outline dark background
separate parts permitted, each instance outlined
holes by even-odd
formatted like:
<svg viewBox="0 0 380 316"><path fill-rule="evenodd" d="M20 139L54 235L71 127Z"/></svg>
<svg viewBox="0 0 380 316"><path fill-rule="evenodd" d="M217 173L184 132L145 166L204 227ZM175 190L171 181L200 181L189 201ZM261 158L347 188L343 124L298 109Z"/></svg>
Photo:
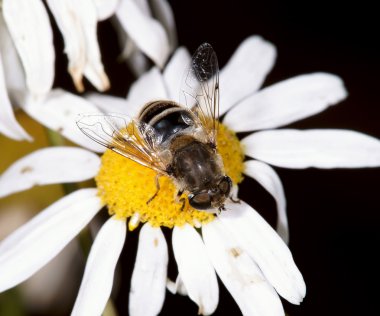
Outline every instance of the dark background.
<svg viewBox="0 0 380 316"><path fill-rule="evenodd" d="M277 45L278 55L276 65L265 82L264 86L301 74L322 71L333 73L343 78L350 96L339 105L313 117L291 124L291 128L332 128L353 129L380 138L379 77L379 19L376 10L370 1L362 1L351 4L347 1L251 1L247 0L233 1L178 0L171 1L177 24L179 44L187 47L192 52L202 43L206 41L212 44L218 56L220 67L224 65L237 47L248 36L257 34ZM284 301L285 310L290 315L376 315L379 289L375 286L380 282L378 253L380 244L379 227L379 189L380 169L332 170L291 170L276 168L283 183L287 199L290 230L290 248L307 284L307 295L301 306L294 306ZM109 20L99 24L99 36L104 64L112 82L111 94L125 96L133 77L126 66L116 61L120 51L114 30ZM135 258L138 233L130 233L119 266L122 279L119 292L115 300L120 315L126 315L130 277ZM274 226L275 220L275 204L271 197L253 180L246 179L241 186L241 197L252 205ZM161 315L197 315L197 306L186 297L174 296L168 292ZM55 85L74 91L71 80L66 72L67 60L63 52L63 45L59 32L55 28L55 44L57 48L57 75ZM239 308L221 284L220 302L215 315L240 315ZM175 264L171 257L170 273L174 275Z"/></svg>

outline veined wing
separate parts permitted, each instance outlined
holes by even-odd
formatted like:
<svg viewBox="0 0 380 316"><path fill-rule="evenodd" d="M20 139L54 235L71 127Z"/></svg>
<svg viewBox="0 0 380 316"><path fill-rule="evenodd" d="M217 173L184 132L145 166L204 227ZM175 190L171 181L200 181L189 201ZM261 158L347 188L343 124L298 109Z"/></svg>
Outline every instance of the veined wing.
<svg viewBox="0 0 380 316"><path fill-rule="evenodd" d="M83 133L93 140L106 147L140 164L163 174L167 174L166 169L166 165L160 157L160 144L161 140L152 127L148 125L120 114L102 115L97 114L95 115L84 115L77 121L77 125Z"/></svg>
<svg viewBox="0 0 380 316"><path fill-rule="evenodd" d="M207 43L203 43L197 50L193 56L190 67L183 80L181 89L180 102L189 108L192 109L199 121L199 123L203 128L211 144L216 145L216 139L218 127L219 107L219 70L217 57L211 45Z"/></svg>

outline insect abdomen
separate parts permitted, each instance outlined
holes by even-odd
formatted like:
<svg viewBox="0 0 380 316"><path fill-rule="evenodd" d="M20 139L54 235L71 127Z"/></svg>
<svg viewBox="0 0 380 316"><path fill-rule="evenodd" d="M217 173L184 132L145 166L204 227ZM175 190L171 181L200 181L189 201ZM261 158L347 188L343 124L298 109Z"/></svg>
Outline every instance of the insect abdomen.
<svg viewBox="0 0 380 316"><path fill-rule="evenodd" d="M179 105L173 102L169 101L154 101L146 105L141 112L140 116L140 120L145 123L151 126L155 129L157 134L161 136L162 142L164 142L179 132L185 129L194 124L193 120L189 111L185 109Z"/></svg>

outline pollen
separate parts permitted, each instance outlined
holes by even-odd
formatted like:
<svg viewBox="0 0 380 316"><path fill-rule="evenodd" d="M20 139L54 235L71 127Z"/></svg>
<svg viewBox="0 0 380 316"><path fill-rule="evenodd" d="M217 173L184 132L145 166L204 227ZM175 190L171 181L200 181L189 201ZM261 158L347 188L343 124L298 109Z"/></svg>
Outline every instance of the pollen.
<svg viewBox="0 0 380 316"><path fill-rule="evenodd" d="M209 212L196 210L190 206L186 194L177 197L178 189L171 178L164 176L157 176L157 172L141 165L108 149L102 156L100 170L95 179L98 189L98 194L103 202L107 205L110 215L115 215L120 219L129 219L128 230L133 230L141 223L148 222L155 227L163 226L171 228L188 224L198 227L213 220L215 215ZM239 141L235 134L220 123L217 142L218 151L222 157L226 174L232 179L233 183L237 184L242 181L243 164L244 154ZM159 185L158 193L156 183L158 179Z"/></svg>

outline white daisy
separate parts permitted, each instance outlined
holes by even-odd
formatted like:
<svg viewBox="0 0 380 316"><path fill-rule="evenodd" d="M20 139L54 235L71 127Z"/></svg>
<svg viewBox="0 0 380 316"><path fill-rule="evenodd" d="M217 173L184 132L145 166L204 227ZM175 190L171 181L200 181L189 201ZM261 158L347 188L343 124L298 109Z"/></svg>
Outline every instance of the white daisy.
<svg viewBox="0 0 380 316"><path fill-rule="evenodd" d="M135 55L134 61L143 59L140 50L153 60L159 67L163 66L170 52L176 44L174 18L169 5L166 0L157 0L152 2L151 8L160 21L153 18L147 1L125 0L113 0L109 1L95 0L83 0L79 2L72 0L53 1L47 0L46 2L62 34L65 45L65 52L68 57L68 70L78 91L84 91L83 76L87 78L100 92L109 89L110 83L103 66L97 37L97 23L116 14L117 18L121 25L125 36L129 40L123 40L123 45L128 45L129 54ZM29 92L35 95L44 95L51 89L54 79L54 73L55 53L53 43L53 33L46 8L41 0L2 0L1 12L21 60L26 78L26 85ZM144 68L146 66L140 65L133 70Z"/></svg>
<svg viewBox="0 0 380 316"><path fill-rule="evenodd" d="M126 236L126 219L130 218L128 224L131 231L141 222L145 222L140 231L138 252L132 279L129 307L131 315L157 315L161 309L165 295L168 254L166 241L158 225L173 227L173 249L179 273L174 291L185 292L199 307L200 314L212 314L218 303L218 286L215 271L235 299L244 315L284 315L278 294L293 304L299 304L305 295L306 289L304 281L285 243L254 209L242 201L238 204L228 203L227 210L215 218L211 214L187 209L180 213L178 203L173 202L174 185L164 177L159 195L147 206L146 201L155 190L153 171L109 151L100 158L84 148L55 147L36 151L13 164L0 178L0 197L41 184L83 181L96 176L98 189L81 189L57 201L7 238L0 245L0 291L10 288L26 279L50 260L88 223L105 203L113 216L102 226L93 244L73 313L83 315L101 314L111 291L114 270ZM340 78L329 74L314 74L297 77L256 92L274 63L275 51L272 45L258 37L250 37L243 43L220 74L221 99L222 113L227 112L218 145L226 170L237 183L241 178L241 171L255 178L275 197L278 206L280 231L283 237L287 237L285 202L282 185L274 170L263 162L251 160L243 164L240 143L230 130L241 131L277 127L318 112L344 98L346 94ZM246 154L277 165L301 168L308 166L327 167L367 167L380 165L380 142L372 137L352 131L320 130L308 131L281 130L257 132L243 139ZM144 102L154 99L177 99L180 78L190 58L184 49L178 49L162 74L156 67L139 79L130 90L127 100L95 95L89 96L100 108L110 112L123 112L133 115ZM43 103L31 98L24 109L42 123L81 145L95 151L102 150L78 132L74 122L77 113L87 113L96 110L89 102L62 91L55 90ZM194 227L202 227L202 236ZM333 140L337 146L330 146Z"/></svg>

